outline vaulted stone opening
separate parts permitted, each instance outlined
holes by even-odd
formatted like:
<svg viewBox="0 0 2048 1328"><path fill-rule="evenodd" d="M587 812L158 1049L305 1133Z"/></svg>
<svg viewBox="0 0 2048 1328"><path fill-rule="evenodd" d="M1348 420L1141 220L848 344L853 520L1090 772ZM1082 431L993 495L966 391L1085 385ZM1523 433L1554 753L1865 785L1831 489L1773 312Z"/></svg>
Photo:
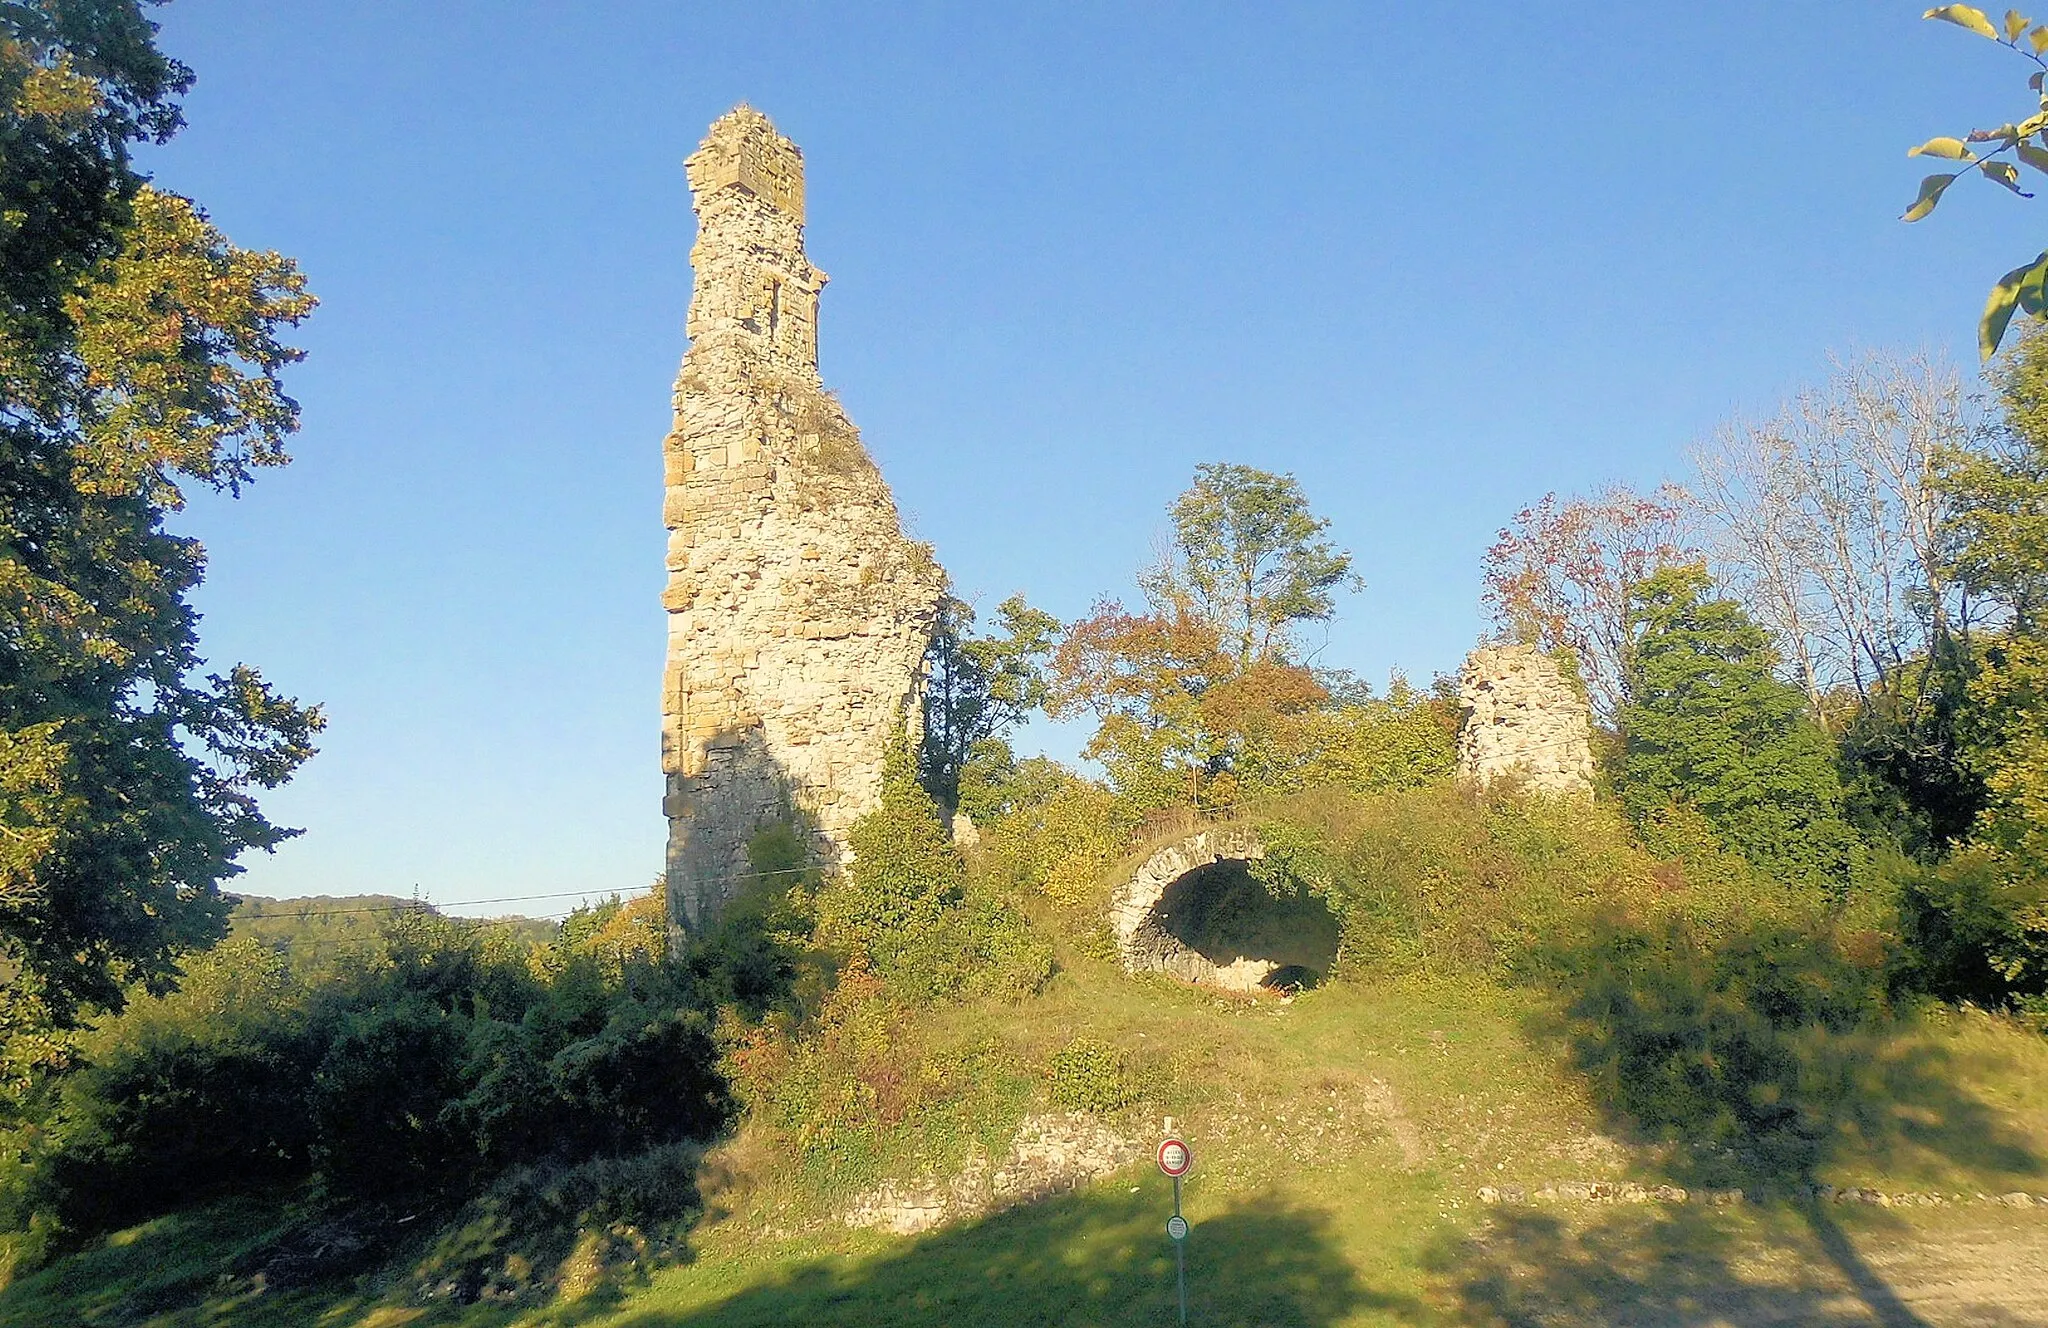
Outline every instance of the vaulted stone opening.
<svg viewBox="0 0 2048 1328"><path fill-rule="evenodd" d="M1304 892L1279 896L1253 875L1246 859L1221 859L1184 874L1169 885L1153 910L1159 932L1204 962L1209 970L1194 979L1238 990L1256 989L1297 990L1315 985L1327 976L1336 956L1339 925L1321 898Z"/></svg>
<svg viewBox="0 0 2048 1328"><path fill-rule="evenodd" d="M1126 970L1168 972L1191 982L1239 991L1298 991L1315 985L1329 974L1337 953L1340 927L1325 902L1308 892L1271 888L1254 874L1253 864L1265 856L1255 837L1239 828L1217 828L1199 833L1156 851L1114 896L1110 918Z"/></svg>

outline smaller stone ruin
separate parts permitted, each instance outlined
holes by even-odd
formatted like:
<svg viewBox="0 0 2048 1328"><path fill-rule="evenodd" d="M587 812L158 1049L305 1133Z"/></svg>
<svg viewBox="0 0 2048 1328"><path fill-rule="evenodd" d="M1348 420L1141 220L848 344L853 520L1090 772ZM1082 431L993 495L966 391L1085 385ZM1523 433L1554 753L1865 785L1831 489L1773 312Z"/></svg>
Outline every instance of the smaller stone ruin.
<svg viewBox="0 0 2048 1328"><path fill-rule="evenodd" d="M1477 649L1468 656L1459 678L1459 697L1463 717L1457 740L1460 776L1482 788L1501 778L1515 779L1531 790L1558 795L1591 795L1594 785L1590 710L1583 694L1564 673L1556 661L1533 646L1505 645Z"/></svg>
<svg viewBox="0 0 2048 1328"><path fill-rule="evenodd" d="M1314 985L1328 975L1336 958L1339 936L1338 923L1320 897L1277 894L1251 874L1250 864L1265 857L1264 847L1250 831L1236 827L1209 827L1156 850L1112 896L1110 921L1122 966L1129 972L1166 972L1190 982L1240 992L1293 991Z"/></svg>

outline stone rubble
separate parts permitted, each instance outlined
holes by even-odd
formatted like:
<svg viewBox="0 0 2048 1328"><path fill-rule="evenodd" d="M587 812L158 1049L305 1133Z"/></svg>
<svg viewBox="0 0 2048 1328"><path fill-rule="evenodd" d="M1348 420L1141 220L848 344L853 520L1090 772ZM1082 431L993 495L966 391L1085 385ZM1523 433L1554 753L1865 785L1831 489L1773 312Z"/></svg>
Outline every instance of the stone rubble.
<svg viewBox="0 0 2048 1328"><path fill-rule="evenodd" d="M1459 695L1462 717L1457 743L1460 776L1484 788L1498 778L1516 779L1532 790L1559 795L1591 795L1594 785L1590 711L1584 696L1566 677L1555 661L1532 646L1504 645L1477 649L1468 656L1459 678Z"/></svg>
<svg viewBox="0 0 2048 1328"><path fill-rule="evenodd" d="M1647 1203L1727 1205L1755 1201L1758 1197L1739 1188L1697 1189L1667 1185L1647 1187L1631 1182L1584 1182L1554 1181L1532 1191L1520 1186L1481 1186L1476 1192L1479 1202L1487 1205L1562 1202L1591 1203ZM1810 1185L1796 1187L1787 1197L1839 1204L1857 1204L1889 1208L1954 1206L1971 1204L2023 1208L2048 1208L2048 1194L2037 1195L2016 1191L1998 1195L1918 1192L1888 1192L1872 1188Z"/></svg>
<svg viewBox="0 0 2048 1328"><path fill-rule="evenodd" d="M1122 1135L1100 1119L1083 1113L1055 1113L1031 1117L1022 1122L1001 1165L994 1165L984 1156L973 1157L959 1175L944 1181L929 1177L917 1183L887 1182L855 1200L841 1215L846 1225L908 1235L1073 1189L1143 1159L1144 1145Z"/></svg>
<svg viewBox="0 0 2048 1328"><path fill-rule="evenodd" d="M945 578L927 545L905 538L891 494L842 408L822 384L817 367L818 299L827 278L805 256L803 155L762 114L743 105L718 120L686 166L698 220L686 353L675 388L675 424L665 443L668 647L663 683L663 742L669 910L677 925L701 927L749 883L747 844L763 825L792 816L810 833L821 861L843 863L849 826L878 803L883 755L918 723L922 667Z"/></svg>

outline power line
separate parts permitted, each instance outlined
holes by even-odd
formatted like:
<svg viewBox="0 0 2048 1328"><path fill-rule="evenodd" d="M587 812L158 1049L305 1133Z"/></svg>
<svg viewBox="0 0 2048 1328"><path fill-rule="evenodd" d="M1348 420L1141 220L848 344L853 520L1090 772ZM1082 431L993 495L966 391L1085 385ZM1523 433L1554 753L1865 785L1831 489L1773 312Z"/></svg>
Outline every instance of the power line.
<svg viewBox="0 0 2048 1328"><path fill-rule="evenodd" d="M445 908L470 907L489 904L514 903L605 895L620 897L620 892L585 889L517 896L455 901L444 904L418 899L387 905L361 906L322 910L265 912L253 915L252 918L306 918L389 912L439 911ZM755 880L812 872L820 868L800 867L757 872L735 873L694 878L706 882L722 881ZM283 904L290 900L268 901Z"/></svg>

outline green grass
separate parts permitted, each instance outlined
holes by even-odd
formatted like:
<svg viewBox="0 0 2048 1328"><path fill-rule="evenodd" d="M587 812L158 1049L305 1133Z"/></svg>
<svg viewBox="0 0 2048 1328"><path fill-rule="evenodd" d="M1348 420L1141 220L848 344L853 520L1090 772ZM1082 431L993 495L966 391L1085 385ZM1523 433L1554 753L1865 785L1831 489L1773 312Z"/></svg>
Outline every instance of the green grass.
<svg viewBox="0 0 2048 1328"><path fill-rule="evenodd" d="M1700 1322L1708 1309L1739 1323L1773 1305L1800 1309L1788 1322L1885 1322L1889 1253L1984 1228L1995 1238L2048 1249L2048 1213L1958 1208L1897 1213L1814 1207L1785 1199L1733 1207L1481 1207L1478 1187L1566 1179L1659 1181L1701 1174L1693 1139L1638 1134L1579 1067L1551 997L1478 980L1329 986L1288 1005L1234 1000L1072 959L1046 991L1021 1005L955 1005L933 1012L924 1034L933 1049L999 1043L1012 1065L1041 1067L1080 1034L1121 1050L1143 1099L1123 1123L1147 1138L1172 1114L1198 1154L1185 1194L1192 1324L1327 1325L1501 1321ZM1077 1193L907 1239L844 1229L794 1170L763 1165L757 1144L729 1147L706 1172L710 1216L688 1233L688 1254L642 1278L603 1284L583 1298L522 1309L421 1302L400 1257L382 1273L320 1290L256 1293L230 1267L276 1232L278 1209L245 1202L174 1216L119 1234L0 1291L0 1324L151 1325L155 1328L390 1328L394 1325L556 1328L779 1324L1170 1324L1173 1256L1163 1231L1171 1186L1143 1163ZM1854 1077L1834 1086L1814 1178L1835 1184L1955 1192L2048 1191L2048 1040L1968 1011L1911 1017L1859 1059ZM908 1169L913 1129L890 1160Z"/></svg>

